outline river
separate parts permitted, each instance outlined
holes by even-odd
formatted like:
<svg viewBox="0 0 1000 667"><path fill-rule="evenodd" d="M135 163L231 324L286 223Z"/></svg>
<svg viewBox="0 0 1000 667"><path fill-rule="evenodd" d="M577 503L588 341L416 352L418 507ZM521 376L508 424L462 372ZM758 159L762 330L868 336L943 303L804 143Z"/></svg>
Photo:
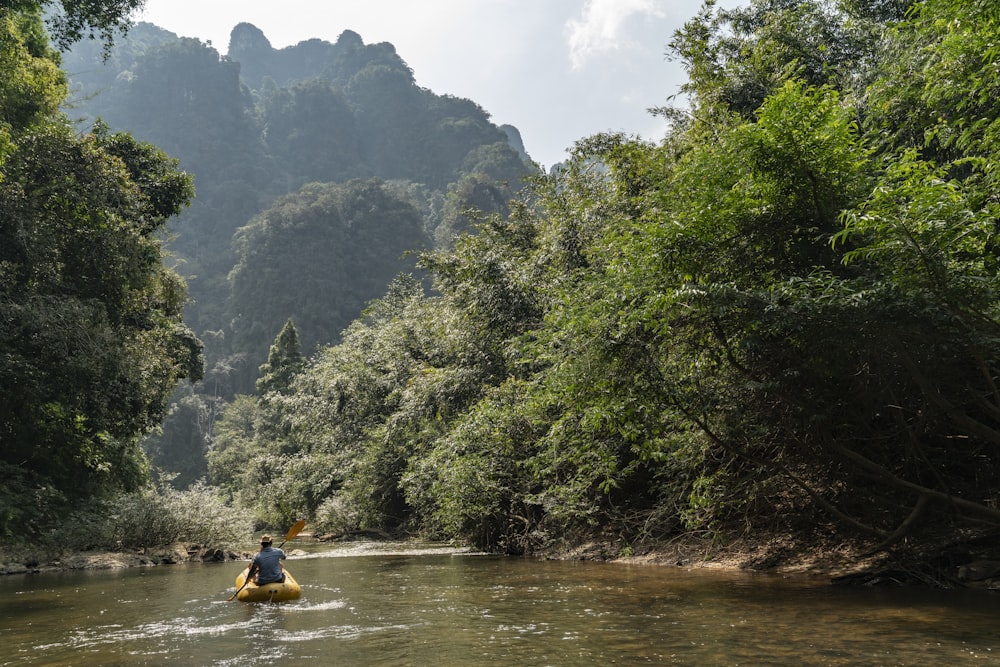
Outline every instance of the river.
<svg viewBox="0 0 1000 667"><path fill-rule="evenodd" d="M177 665L222 667L306 665L536 666L591 665L858 665L929 666L1000 665L1000 595L987 592L832 587L822 579L653 566L511 559L433 549L408 549L357 545L323 549L286 562L304 590L301 600L280 604L226 602L242 564L192 564L109 571L76 571L0 577L0 665L91 666Z"/></svg>

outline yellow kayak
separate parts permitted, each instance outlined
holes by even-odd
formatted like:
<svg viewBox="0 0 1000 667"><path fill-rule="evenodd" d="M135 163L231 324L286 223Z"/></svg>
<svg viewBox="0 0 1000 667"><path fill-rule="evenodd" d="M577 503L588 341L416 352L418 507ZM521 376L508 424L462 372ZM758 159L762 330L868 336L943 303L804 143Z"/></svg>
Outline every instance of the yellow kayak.
<svg viewBox="0 0 1000 667"><path fill-rule="evenodd" d="M301 595L301 587L287 570L284 571L285 578L283 582L274 582L259 586L252 581L243 587L248 569L243 569L236 579L237 599L244 602L278 602L298 599Z"/></svg>

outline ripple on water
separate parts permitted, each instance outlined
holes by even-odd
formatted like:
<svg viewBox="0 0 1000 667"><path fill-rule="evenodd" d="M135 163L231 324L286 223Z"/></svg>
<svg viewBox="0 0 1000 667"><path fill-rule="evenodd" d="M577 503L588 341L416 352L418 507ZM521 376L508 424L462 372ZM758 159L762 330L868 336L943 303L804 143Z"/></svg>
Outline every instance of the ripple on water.
<svg viewBox="0 0 1000 667"><path fill-rule="evenodd" d="M346 603L342 599L318 603L308 603L308 602L289 605L286 605L282 608L289 612L300 612L327 611L346 607Z"/></svg>
<svg viewBox="0 0 1000 667"><path fill-rule="evenodd" d="M912 591L841 590L757 577L711 576L672 569L557 563L447 555L424 558L370 557L379 551L363 547L305 559L291 567L305 584L302 599L282 604L228 603L234 573L231 566L195 565L137 573L47 576L0 582L0 614L1 667L116 667L188 665L229 667L328 664L368 667L387 665L516 665L695 664L704 666L757 665L827 667L874 664L920 667L1000 665L996 621L1000 616L1000 599L980 596L970 599Z"/></svg>
<svg viewBox="0 0 1000 667"><path fill-rule="evenodd" d="M413 556L456 555L468 556L473 555L486 555L466 548L459 548L447 546L417 544L406 542L360 542L347 544L310 553L296 554L296 559L357 557L370 555L387 556Z"/></svg>

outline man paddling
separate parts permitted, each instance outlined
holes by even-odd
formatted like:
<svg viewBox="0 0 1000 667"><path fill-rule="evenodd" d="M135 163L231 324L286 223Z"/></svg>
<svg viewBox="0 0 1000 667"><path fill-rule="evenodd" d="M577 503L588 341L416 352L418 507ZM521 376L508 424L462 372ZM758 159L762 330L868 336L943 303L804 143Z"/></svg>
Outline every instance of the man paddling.
<svg viewBox="0 0 1000 667"><path fill-rule="evenodd" d="M259 586L271 583L284 581L283 567L280 561L285 559L286 555L282 549L272 547L272 539L270 535L262 535L261 540L261 549L254 557L247 575L247 581L257 573L255 583Z"/></svg>

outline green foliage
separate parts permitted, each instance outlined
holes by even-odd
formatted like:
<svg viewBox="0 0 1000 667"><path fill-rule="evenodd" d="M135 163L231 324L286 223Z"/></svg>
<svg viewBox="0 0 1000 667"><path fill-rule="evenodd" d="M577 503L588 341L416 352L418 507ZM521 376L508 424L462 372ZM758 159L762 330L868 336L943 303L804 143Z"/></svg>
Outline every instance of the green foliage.
<svg viewBox="0 0 1000 667"><path fill-rule="evenodd" d="M25 537L25 533L33 537L56 522L65 514L66 498L64 494L49 485L46 479L23 466L0 461L0 471L5 481L0 491L0 538L7 540L17 540Z"/></svg>
<svg viewBox="0 0 1000 667"><path fill-rule="evenodd" d="M165 243L187 281L192 299L184 311L189 326L213 343L206 348L208 379L194 388L207 406L253 390L258 368L284 321L294 317L305 355L334 342L370 300L381 296L396 273L413 270L414 257L402 255L427 248L440 225L442 238L465 226L464 207L484 203L499 211L532 168L514 129L499 129L482 108L470 101L436 94L417 86L412 72L390 43L368 44L348 30L333 44L313 39L285 49L274 49L257 28L245 23L234 28L228 56L197 40L182 38L147 24L138 24L105 54L85 41L63 56L72 77L71 114L85 124L101 118L109 127L125 129L180 157L186 171L197 179L198 197L171 226ZM167 428L153 446L158 450L195 451L186 438L196 430L194 421L184 421L190 428ZM477 180L477 197L459 197L445 210L447 191L467 177ZM372 177L387 179L374 187Z"/></svg>
<svg viewBox="0 0 1000 667"><path fill-rule="evenodd" d="M994 100L1000 83L994 65L997 56L996 38L1000 25L996 10L990 3L974 2L968 3L935 0L917 4L908 17L887 34L884 42L880 76L875 79L867 92L873 114L865 120L871 125L872 135L886 142L886 153L912 146L920 149L926 157L944 162L974 155L996 155L998 123Z"/></svg>
<svg viewBox="0 0 1000 667"><path fill-rule="evenodd" d="M669 54L683 62L690 77L683 90L692 95L700 117L731 111L748 120L763 102L789 78L798 78L815 87L829 84L846 90L863 70L878 43L870 35L878 29L871 25L871 20L850 20L829 2L789 2L782 0L752 0L752 2L729 9L715 9L715 2L707 2L699 13L676 32L669 46Z"/></svg>
<svg viewBox="0 0 1000 667"><path fill-rule="evenodd" d="M312 516L320 505L337 487L336 469L332 466L329 457L318 455L294 455L263 453L254 457L244 470L240 499L242 504L252 509L259 524L266 526L289 525L304 516Z"/></svg>
<svg viewBox="0 0 1000 667"><path fill-rule="evenodd" d="M314 517L314 527L317 532L340 534L347 533L355 529L361 522L357 510L339 494L334 494L325 499L317 508Z"/></svg>
<svg viewBox="0 0 1000 667"><path fill-rule="evenodd" d="M305 359L302 353L297 331L290 317L279 333L269 351L267 362L260 367L260 376L256 383L257 392L261 395L271 391L286 392L290 387L293 377L305 367Z"/></svg>
<svg viewBox="0 0 1000 667"><path fill-rule="evenodd" d="M268 152L275 160L279 169L289 174L291 183L296 187L313 182L338 182L363 175L357 166L362 160L362 145L356 128L357 122L349 101L343 92L324 80L315 79L285 88L271 88L262 90L257 107L260 123L267 129L264 138Z"/></svg>
<svg viewBox="0 0 1000 667"><path fill-rule="evenodd" d="M5 74L0 81L0 127L7 142L11 139L10 132L20 130L56 112L66 96L66 83L64 74L60 71L56 54L49 49L42 38L31 36L39 29L40 21L37 16L15 14L9 11L0 10L0 70ZM7 150L0 150L1 158Z"/></svg>
<svg viewBox="0 0 1000 667"><path fill-rule="evenodd" d="M4 0L0 5L0 10L4 13L20 13L38 17L44 9L48 12L47 22L59 47L64 50L74 43L86 37L92 40L99 35L104 44L105 51L109 51L117 35L126 33L131 23L131 16L144 4L144 0L61 0L57 3L53 0Z"/></svg>
<svg viewBox="0 0 1000 667"><path fill-rule="evenodd" d="M206 455L210 482L219 487L228 500L232 500L243 486L242 476L252 463L254 437L259 427L261 412L258 398L251 396L239 395L226 405L212 431L211 445Z"/></svg>
<svg viewBox="0 0 1000 667"><path fill-rule="evenodd" d="M511 381L491 392L454 422L448 432L436 439L433 449L423 456L413 457L401 482L408 503L422 520L424 529L438 535L461 539L481 548L520 554L538 546L539 536L534 533L541 514L541 507L531 501L533 491L532 478L526 466L539 436L538 425L544 426L545 421L532 418L532 408L524 398L531 393L530 387L521 382Z"/></svg>
<svg viewBox="0 0 1000 667"><path fill-rule="evenodd" d="M169 471L170 482L176 489L183 489L208 475L204 447L207 439L211 432L215 406L194 390L190 382L181 384L175 391L160 427L143 440L143 449L148 456L154 472Z"/></svg>
<svg viewBox="0 0 1000 667"><path fill-rule="evenodd" d="M238 261L231 274L232 293L231 308L236 329L236 345L250 354L252 359L265 359L269 342L290 316L296 320L303 348L310 352L320 344L329 342L359 314L366 303L377 297L396 274L413 268L414 260L403 255L426 245L419 213L408 203L393 196L380 182L372 180L335 184L310 184L291 196L284 197L241 229L236 238Z"/></svg>
<svg viewBox="0 0 1000 667"><path fill-rule="evenodd" d="M342 344L325 352L316 364L315 373L307 373L303 392L318 386L335 387L336 412L325 417L326 423L335 422L321 432L322 448L338 457L344 486L340 496L350 504L362 527L394 528L409 522L409 514L400 481L410 461L427 450L461 408L479 396L483 370L475 366L476 353L458 314L439 299L424 299L419 283L405 280L396 282L387 297L373 304L367 311L370 320L367 324L356 323L349 329Z"/></svg>
<svg viewBox="0 0 1000 667"><path fill-rule="evenodd" d="M99 134L77 139L62 125L49 125L21 135L17 150L6 161L0 192L4 213L0 215L3 333L6 342L3 386L19 389L2 393L7 461L22 462L52 478L56 486L87 494L100 487L131 486L141 479L141 457L133 441L160 421L173 385L180 377L200 377L200 344L180 320L184 297L183 283L160 263L159 243L153 235L191 192L187 178L168 186L170 195L159 185L174 178L169 159L125 137ZM121 154L141 176L133 181ZM155 167L143 168L137 154Z"/></svg>
<svg viewBox="0 0 1000 667"><path fill-rule="evenodd" d="M473 172L518 186L521 175L533 171L521 155L506 145L506 134L490 122L486 112L470 101L436 95L417 86L409 69L390 44L367 44L348 30L334 45L314 39L286 49L274 50L259 30L245 23L234 29L228 56L221 58L213 47L141 23L115 44L105 67L98 54L84 42L64 57L73 76L73 114L89 121L102 117L108 124L153 142L182 159L186 170L198 178L198 198L172 228L171 250L182 260L193 298L187 317L195 331L226 331L225 356L251 353L229 327L227 276L237 261L230 247L231 234L280 198L312 182L337 182L374 177L410 182L420 194L417 207L442 196L450 184ZM439 222L434 216L425 222L429 235ZM307 322L296 318L308 346ZM269 341L278 329L254 333ZM334 328L323 342L333 342L342 327ZM253 360L246 370L252 373L259 361ZM383 292L384 281L369 299ZM360 314L356 308L343 324ZM263 355L267 347L251 352Z"/></svg>
<svg viewBox="0 0 1000 667"><path fill-rule="evenodd" d="M487 363L503 363L505 341L516 336L537 323L540 316L530 264L525 268L526 259L534 244L536 228L526 216L512 216L506 219L491 214L476 229L477 234L460 236L455 242L455 250L450 252L424 253L419 266L432 272L435 278L434 287L445 295L448 301L460 309L480 338L479 344Z"/></svg>
<svg viewBox="0 0 1000 667"><path fill-rule="evenodd" d="M64 50L73 43L85 38L94 39L99 35L105 46L106 51L110 49L116 35L126 33L131 23L131 16L143 6L145 0L59 0L59 8L52 12L49 21L59 47ZM17 6L28 6L49 7L57 4L52 0L11 0L10 4Z"/></svg>
<svg viewBox="0 0 1000 667"><path fill-rule="evenodd" d="M820 4L755 3L751 11L714 15L710 6L685 36L699 114L658 147L611 135L581 141L573 160L557 178L534 183L532 203L515 206L510 219L485 218L469 236L422 260L446 304L464 324L456 333L479 349L479 389L436 422L414 420L404 397L428 395L430 385L460 387L457 369L397 375L398 390L379 393L390 414L356 449L360 465L346 471L339 503L353 497L368 522L398 523L494 549L536 548L554 535L601 531L627 541L685 530L731 531L834 520L846 532L884 541L934 539L936 513L960 506L954 525L999 520L991 508L998 424L992 380L1000 355L995 336L994 167L989 122L965 123L963 112L983 114L983 107L953 104L946 127L968 128L962 140L943 141L945 121L930 125L935 153L922 155L902 141L886 152L879 106L857 107L856 77L882 80L873 59L882 46L857 43L849 19ZM941 32L928 13L963 11L956 4L926 9L913 23L921 66L933 72L940 62L926 48L959 49L951 30L984 44L993 29L991 21ZM934 104L933 114L946 118L930 90L910 96ZM889 42L907 33L866 23ZM865 20L889 20L895 10L885 7ZM937 509L920 518L923 499L931 498ZM725 23L737 31L729 37L716 32ZM956 435L971 446L956 451ZM715 44L706 55L693 45ZM962 92L945 87L950 100Z"/></svg>
<svg viewBox="0 0 1000 667"><path fill-rule="evenodd" d="M273 383L293 344L280 336L263 376L262 396L234 398L216 425L209 454L209 475L235 503L253 509L258 521L278 525L307 514L335 532L367 528L415 532L512 553L536 550L561 540L598 536L634 553L638 542L698 530L721 540L748 531L832 529L873 549L949 541L998 525L1000 419L996 228L998 157L994 54L998 23L992 4L942 1L860 3L758 1L729 11L707 6L676 37L672 47L691 73L692 112L658 145L619 135L598 135L579 142L569 163L509 204L495 178L513 172L505 146L473 104L416 90L412 74L390 48L370 49L348 32L334 45L313 45L330 67L330 78L286 90L262 86L262 106L281 137L291 137L309 108L328 107L345 122L354 113L359 158L372 173L407 180L304 186L241 229L232 281L237 348L261 350L292 314L315 358ZM437 226L437 244L418 263L434 283L430 294L416 278L399 278L352 323L361 304L382 294L390 272L362 286L350 304L329 297L370 265L398 267L382 251L421 247ZM43 406L50 424L67 438L85 439L87 424L59 401ZM277 73L277 52L246 30L240 48ZM329 348L319 336L335 325L344 335ZM320 173L337 165L317 160L308 167ZM447 196L426 191L451 182Z"/></svg>
<svg viewBox="0 0 1000 667"><path fill-rule="evenodd" d="M379 528L402 525L407 519L396 510L405 506L399 480L413 451L418 451L460 405L478 395L480 370L449 367L454 364L470 363L476 357L454 313L442 308L440 299L425 300L420 284L412 279L398 279L385 297L370 305L365 320L351 324L339 345L322 350L304 371L293 378L289 393L268 393L258 399L241 397L228 406L219 422L209 458L211 478L228 489L244 503L258 507L260 516L273 511L313 513L322 506L350 508L336 512L339 529L348 516L358 527Z"/></svg>
<svg viewBox="0 0 1000 667"><path fill-rule="evenodd" d="M0 361L0 460L14 472L2 531L38 531L70 502L135 489L145 483L147 463L137 442L163 418L168 397L180 377L201 377L200 343L181 321L186 294L182 279L163 265L159 235L169 217L178 213L194 194L190 177L159 149L99 125L89 135L76 135L56 109L65 96L65 81L40 31L36 12L16 13L0 10L0 66L4 74L0 92L0 126L6 142L0 162L0 338L4 343ZM114 21L118 10L100 2L86 7L66 6L64 37L92 21ZM23 3L17 7L28 11L35 3ZM92 12L108 10L98 18Z"/></svg>
<svg viewBox="0 0 1000 667"><path fill-rule="evenodd" d="M478 216L493 214L506 218L510 212L509 203L513 198L513 193L510 188L498 186L489 179L481 176L472 175L466 177L449 189L443 208L440 222L434 230L435 249L450 250L454 241L459 235L470 232Z"/></svg>
<svg viewBox="0 0 1000 667"><path fill-rule="evenodd" d="M248 515L221 502L213 489L199 483L182 492L166 485L141 489L109 501L95 503L72 515L71 520L55 534L48 536L56 548L71 550L130 550L171 545L181 542L216 548L232 548L242 545L255 526Z"/></svg>
<svg viewBox="0 0 1000 667"><path fill-rule="evenodd" d="M846 214L844 229L836 238L851 242L856 246L846 254L845 261L877 265L892 281L933 293L937 299L953 308L985 308L996 289L994 226L998 209L995 204L982 205L981 183L974 179L958 180L947 177L954 165L938 166L931 162L918 160L916 150L912 149L890 162L870 199ZM971 297L976 305L963 303Z"/></svg>

